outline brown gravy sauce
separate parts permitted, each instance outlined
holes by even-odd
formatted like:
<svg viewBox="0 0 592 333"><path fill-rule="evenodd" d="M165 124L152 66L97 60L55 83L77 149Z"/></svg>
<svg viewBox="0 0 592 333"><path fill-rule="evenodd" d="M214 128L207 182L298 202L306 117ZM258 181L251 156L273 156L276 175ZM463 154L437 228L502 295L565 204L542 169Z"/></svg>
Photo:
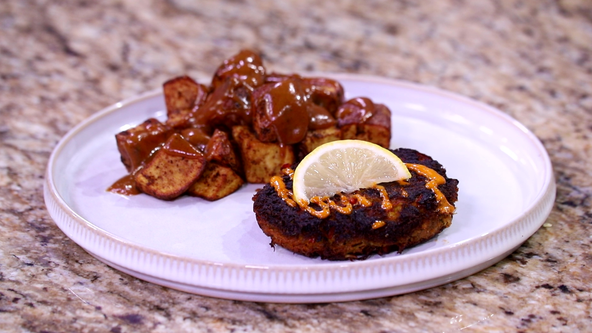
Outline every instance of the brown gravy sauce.
<svg viewBox="0 0 592 333"><path fill-rule="evenodd" d="M267 128L275 132L279 143L283 145L295 144L303 140L309 127L309 117L306 99L302 85L301 80L293 78L289 78L277 83L271 83L257 91L253 101L255 108L260 109L256 116L262 128Z"/></svg>
<svg viewBox="0 0 592 333"><path fill-rule="evenodd" d="M290 206L292 207L296 207L296 203L293 199L293 193L285 187L285 183L283 181L282 177L278 176L273 176L270 181L271 186L275 189L276 193Z"/></svg>
<svg viewBox="0 0 592 333"><path fill-rule="evenodd" d="M123 195L135 195L140 194L140 191L137 189L133 174L128 174L118 180L109 187L107 191Z"/></svg>

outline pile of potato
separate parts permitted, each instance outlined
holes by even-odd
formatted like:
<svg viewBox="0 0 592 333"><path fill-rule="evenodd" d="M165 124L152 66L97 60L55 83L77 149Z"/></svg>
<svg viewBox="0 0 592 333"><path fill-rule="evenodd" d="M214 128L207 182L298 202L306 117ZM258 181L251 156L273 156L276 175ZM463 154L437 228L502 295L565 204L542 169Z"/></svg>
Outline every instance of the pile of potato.
<svg viewBox="0 0 592 333"><path fill-rule="evenodd" d="M282 166L294 164L319 145L339 139L356 139L369 141L388 148L391 134L391 112L386 106L374 103L367 97L358 97L345 101L343 88L339 82L325 78L267 73L258 54L245 49L222 63L208 86L198 83L186 75L164 82L163 89L168 116L164 123L152 118L133 128L116 134L117 146L129 174L109 189L115 192L129 194L142 192L163 200L170 200L185 194L215 201L232 193L246 183L266 183L273 176L279 173Z"/></svg>

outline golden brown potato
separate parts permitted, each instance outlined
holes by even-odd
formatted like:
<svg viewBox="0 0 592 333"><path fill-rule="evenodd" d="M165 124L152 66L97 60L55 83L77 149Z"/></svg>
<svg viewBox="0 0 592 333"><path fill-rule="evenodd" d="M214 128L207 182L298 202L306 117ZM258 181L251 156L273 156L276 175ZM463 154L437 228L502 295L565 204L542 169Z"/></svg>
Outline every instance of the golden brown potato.
<svg viewBox="0 0 592 333"><path fill-rule="evenodd" d="M187 189L187 194L200 197L212 201L220 199L234 192L240 188L244 182L240 176L229 167L209 162L199 179Z"/></svg>
<svg viewBox="0 0 592 333"><path fill-rule="evenodd" d="M204 85L200 84L196 82L188 76L182 76L171 79L163 84L163 90L167 112L167 125L176 128L183 128L188 127L187 120L193 109L202 104L206 99L208 92L208 88Z"/></svg>
<svg viewBox="0 0 592 333"><path fill-rule="evenodd" d="M309 100L313 103L326 109L330 114L334 115L338 108L344 101L344 90L341 84L337 81L331 79L319 77L312 77L308 78L303 78Z"/></svg>
<svg viewBox="0 0 592 333"><path fill-rule="evenodd" d="M165 200L171 200L183 194L200 176L205 168L206 162L205 156L197 150L180 135L175 133L167 141L164 146L157 151L145 165L136 172L134 179L139 190L154 197Z"/></svg>
<svg viewBox="0 0 592 333"><path fill-rule="evenodd" d="M391 112L384 104L374 104L369 98L359 97L350 100L341 105L337 111L336 115L338 126L341 130L343 139L354 139L368 141L389 149L391 136Z"/></svg>
<svg viewBox="0 0 592 333"><path fill-rule="evenodd" d="M154 149L164 144L164 143L171 134L171 130L156 119L150 118L145 121L141 124L133 128L121 132L115 135L118 149L120 153L122 162L125 166L128 172L134 172L137 168L141 166L145 159L148 158Z"/></svg>
<svg viewBox="0 0 592 333"><path fill-rule="evenodd" d="M221 165L230 167L236 172L242 175L242 164L226 132L216 129L210 140L205 148L205 154L208 162L215 162Z"/></svg>
<svg viewBox="0 0 592 333"><path fill-rule="evenodd" d="M250 183L267 183L271 177L279 173L282 166L286 164L293 164L295 159L292 145L285 145L283 146L278 143L266 143L259 141L247 126L234 126L232 130L233 139L237 142L243 163L246 181Z"/></svg>
<svg viewBox="0 0 592 333"><path fill-rule="evenodd" d="M303 141L299 145L299 157L303 158L303 157L309 153L317 147L325 143L338 140L342 138L341 130L334 126L323 129L313 130L309 130L306 136Z"/></svg>

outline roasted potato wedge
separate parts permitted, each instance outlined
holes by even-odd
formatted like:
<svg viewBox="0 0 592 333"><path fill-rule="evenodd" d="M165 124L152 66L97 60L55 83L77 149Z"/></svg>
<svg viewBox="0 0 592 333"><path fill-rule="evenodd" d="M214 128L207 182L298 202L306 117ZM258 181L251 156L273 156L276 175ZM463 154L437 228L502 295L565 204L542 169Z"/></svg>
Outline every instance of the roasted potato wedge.
<svg viewBox="0 0 592 333"><path fill-rule="evenodd" d="M389 149L391 136L391 112L384 104L375 104L368 98L359 97L350 100L341 105L336 114L338 125L342 132L342 139L354 139L368 141Z"/></svg>
<svg viewBox="0 0 592 333"><path fill-rule="evenodd" d="M298 145L299 155L302 158L313 150L317 147L325 143L342 139L342 134L340 129L334 126L323 129L309 130L303 141Z"/></svg>
<svg viewBox="0 0 592 333"><path fill-rule="evenodd" d="M337 81L331 79L318 77L313 77L309 78L303 78L304 84L305 84L308 96L311 102L326 109L331 114L335 114L338 108L344 101L344 90L341 84Z"/></svg>
<svg viewBox="0 0 592 333"><path fill-rule="evenodd" d="M197 150L179 134L173 133L164 146L157 151L146 164L135 173L134 179L139 190L154 197L165 200L171 200L183 194L201 175L206 165L206 159L203 153Z"/></svg>
<svg viewBox="0 0 592 333"><path fill-rule="evenodd" d="M189 126L188 119L193 109L202 104L205 100L208 94L208 88L204 85L200 84L196 82L188 76L180 76L167 81L163 85L163 90L167 112L167 119L166 124L174 128L184 128Z"/></svg>
<svg viewBox="0 0 592 333"><path fill-rule="evenodd" d="M363 124L352 124L342 128L343 132L343 139L349 139L362 140L374 143L379 145L385 148L389 148L390 144L390 138L388 130L383 126L379 125Z"/></svg>
<svg viewBox="0 0 592 333"><path fill-rule="evenodd" d="M282 166L286 164L294 164L295 158L292 145L285 145L283 146L278 143L269 143L261 142L247 126L233 126L232 131L233 139L237 142L244 167L245 177L246 181L250 183L267 183L271 177L279 173Z"/></svg>
<svg viewBox="0 0 592 333"><path fill-rule="evenodd" d="M206 158L208 162L215 162L221 165L231 167L236 173L242 174L242 164L239 157L236 152L235 149L226 132L216 129L214 132L205 149Z"/></svg>
<svg viewBox="0 0 592 333"><path fill-rule="evenodd" d="M128 172L134 172L137 168L141 166L145 159L149 157L153 150L159 146L163 145L172 132L169 128L154 118L149 118L141 124L133 128L121 132L115 135L118 149L121 156L121 160Z"/></svg>
<svg viewBox="0 0 592 333"><path fill-rule="evenodd" d="M212 201L220 199L236 191L243 185L244 181L232 168L212 162L208 162L206 167L200 178L187 190L187 194L203 198Z"/></svg>

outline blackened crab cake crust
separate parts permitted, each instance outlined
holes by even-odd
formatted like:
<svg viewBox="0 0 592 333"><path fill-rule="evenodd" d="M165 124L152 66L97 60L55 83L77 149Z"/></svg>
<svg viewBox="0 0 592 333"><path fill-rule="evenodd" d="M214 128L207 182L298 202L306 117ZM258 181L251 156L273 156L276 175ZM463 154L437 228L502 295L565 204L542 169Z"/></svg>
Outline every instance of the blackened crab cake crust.
<svg viewBox="0 0 592 333"><path fill-rule="evenodd" d="M363 189L356 191L369 199L372 204L368 207L355 205L352 214L343 214L332 210L330 216L323 219L315 217L298 207L291 207L280 197L271 185L267 184L255 194L253 208L259 225L263 232L270 237L272 246L279 245L294 252L310 257L319 257L331 260L363 259L372 254L384 254L405 249L423 242L435 236L451 224L452 214L438 211L438 204L434 192L426 187L427 179L411 170L412 176L405 185L394 182L383 184L393 205L392 209L387 211L381 207L382 199L377 189ZM458 180L446 177L446 172L442 165L430 157L415 150L401 148L393 151L403 162L425 165L435 171L446 179L446 183L438 187L452 206L457 200ZM287 189L292 189L292 181L289 176L284 176L283 180ZM385 226L373 229L373 224L377 221L385 221Z"/></svg>

